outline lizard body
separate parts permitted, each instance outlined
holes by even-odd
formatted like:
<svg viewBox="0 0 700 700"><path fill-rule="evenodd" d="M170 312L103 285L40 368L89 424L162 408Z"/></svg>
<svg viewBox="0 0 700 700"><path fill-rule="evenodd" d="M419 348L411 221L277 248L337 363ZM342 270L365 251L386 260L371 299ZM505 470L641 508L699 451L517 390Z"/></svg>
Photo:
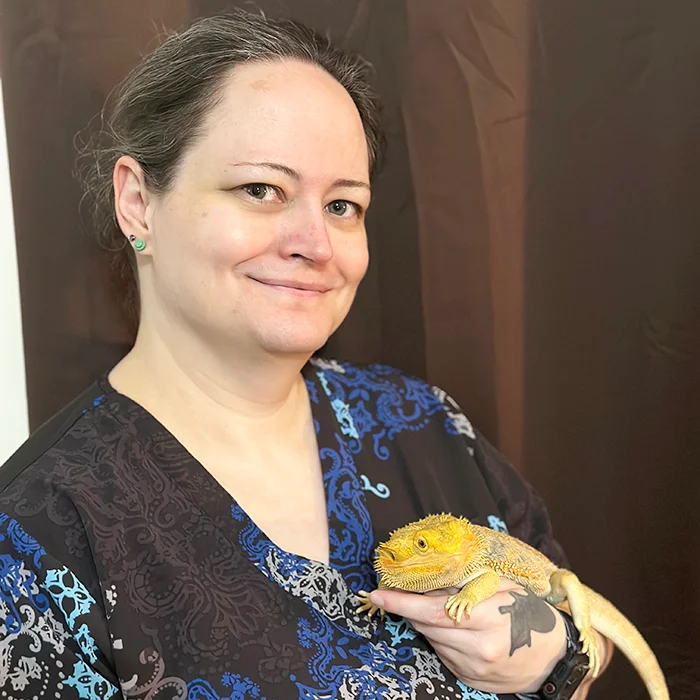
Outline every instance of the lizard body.
<svg viewBox="0 0 700 700"><path fill-rule="evenodd" d="M652 700L668 700L669 696L664 676L653 652L635 626L605 598L581 583L574 573L558 567L542 553L514 537L448 514L432 515L394 531L388 540L379 545L375 563L380 589L392 588L419 593L446 588L460 588L446 603L446 612L457 624L464 615L468 618L473 607L497 592L501 576L514 581L555 607L570 613L579 632L582 649L589 657L591 672L594 678L599 674L600 661L593 629L611 640L629 660L642 678ZM369 593L361 590L358 595L362 603L357 612L367 611L370 616L379 609L369 601Z"/></svg>

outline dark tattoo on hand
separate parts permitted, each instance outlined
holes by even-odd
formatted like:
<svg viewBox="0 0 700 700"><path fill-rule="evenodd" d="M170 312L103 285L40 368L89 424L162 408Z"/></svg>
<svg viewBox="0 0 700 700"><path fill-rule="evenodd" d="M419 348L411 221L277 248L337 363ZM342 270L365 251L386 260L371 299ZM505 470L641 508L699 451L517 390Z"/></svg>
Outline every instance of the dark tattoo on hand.
<svg viewBox="0 0 700 700"><path fill-rule="evenodd" d="M499 607L500 614L511 614L511 648L508 656L512 656L517 649L526 645L531 647L531 631L547 633L553 630L556 624L556 617L552 609L540 598L528 590L523 594L509 591L514 600L512 605Z"/></svg>

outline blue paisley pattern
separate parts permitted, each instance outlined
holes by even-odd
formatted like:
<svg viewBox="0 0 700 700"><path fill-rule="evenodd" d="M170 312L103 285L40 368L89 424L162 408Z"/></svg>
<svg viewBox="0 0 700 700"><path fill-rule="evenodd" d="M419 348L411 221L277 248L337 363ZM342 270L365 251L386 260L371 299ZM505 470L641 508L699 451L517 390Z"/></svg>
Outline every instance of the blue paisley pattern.
<svg viewBox="0 0 700 700"><path fill-rule="evenodd" d="M51 674L55 673L64 685L75 689L79 698L111 698L118 689L97 673L85 660L92 664L96 659L96 645L86 624L79 624L79 620L89 613L97 602L66 567L44 569L45 550L17 522L4 513L0 513L0 541L9 544L10 554L0 554L0 615L5 628L0 637L6 643L22 639L27 643L10 647L5 645L0 652L0 685L20 694L2 693L7 699L35 697L47 685ZM36 661L35 654L45 648L55 655L65 655L67 645L72 638L76 646L72 668L51 668Z"/></svg>
<svg viewBox="0 0 700 700"><path fill-rule="evenodd" d="M372 484L367 476L363 474L360 474L361 483L364 490L369 492L378 497L384 499L388 498L391 494L390 489L384 484L380 482L375 485Z"/></svg>
<svg viewBox="0 0 700 700"><path fill-rule="evenodd" d="M304 619L299 621L298 637L302 645L315 651L309 664L309 671L315 688L296 681L300 698L356 698L360 700L370 700L387 697L386 692L389 688L395 692L391 697L400 698L410 698L412 691L409 679L404 674L397 671L397 664L409 662L414 654L412 648L393 649L384 642L357 642L323 616L313 611L311 622ZM361 666L349 662L351 656L360 661Z"/></svg>
<svg viewBox="0 0 700 700"><path fill-rule="evenodd" d="M491 529L508 534L508 529L504 521L499 517L495 515L488 515L488 524Z"/></svg>
<svg viewBox="0 0 700 700"><path fill-rule="evenodd" d="M266 700L265 696L261 694L259 686L247 677L243 677L238 674L226 673L221 680L221 685L226 688L230 688L230 693L227 695L219 695L208 681L200 679L188 683L188 691L187 696L188 700Z"/></svg>
<svg viewBox="0 0 700 700"><path fill-rule="evenodd" d="M403 431L418 431L427 425L434 414L444 411L444 404L425 382L399 374L401 385L396 384L397 372L392 368L376 364L365 368L335 361L312 360L324 391L330 399L343 434L351 438L347 444L352 453L358 453L362 448L362 439L370 435L374 453L380 460L388 460L391 454L388 444Z"/></svg>

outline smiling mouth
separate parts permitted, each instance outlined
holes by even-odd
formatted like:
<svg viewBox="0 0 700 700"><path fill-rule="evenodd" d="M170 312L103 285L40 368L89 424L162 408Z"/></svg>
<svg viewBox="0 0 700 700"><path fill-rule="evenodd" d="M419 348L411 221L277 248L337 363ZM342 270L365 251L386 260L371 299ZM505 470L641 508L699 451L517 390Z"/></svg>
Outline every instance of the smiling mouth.
<svg viewBox="0 0 700 700"><path fill-rule="evenodd" d="M280 292L297 296L303 296L308 297L319 296L329 291L330 287L316 283L311 283L299 282L291 280L284 280L262 279L250 277L255 282L269 288Z"/></svg>

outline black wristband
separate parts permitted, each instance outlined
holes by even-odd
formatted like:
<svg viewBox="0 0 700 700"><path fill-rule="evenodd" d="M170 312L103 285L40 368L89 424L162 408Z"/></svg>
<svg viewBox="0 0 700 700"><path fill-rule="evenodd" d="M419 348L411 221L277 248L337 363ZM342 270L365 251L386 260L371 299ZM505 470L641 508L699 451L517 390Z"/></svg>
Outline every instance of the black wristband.
<svg viewBox="0 0 700 700"><path fill-rule="evenodd" d="M589 669L589 657L581 651L581 645L578 631L569 615L563 611L559 611L563 618L566 630L567 646L566 654L555 666L551 673L537 692L528 694L515 694L521 700L569 700L573 695L580 685Z"/></svg>

